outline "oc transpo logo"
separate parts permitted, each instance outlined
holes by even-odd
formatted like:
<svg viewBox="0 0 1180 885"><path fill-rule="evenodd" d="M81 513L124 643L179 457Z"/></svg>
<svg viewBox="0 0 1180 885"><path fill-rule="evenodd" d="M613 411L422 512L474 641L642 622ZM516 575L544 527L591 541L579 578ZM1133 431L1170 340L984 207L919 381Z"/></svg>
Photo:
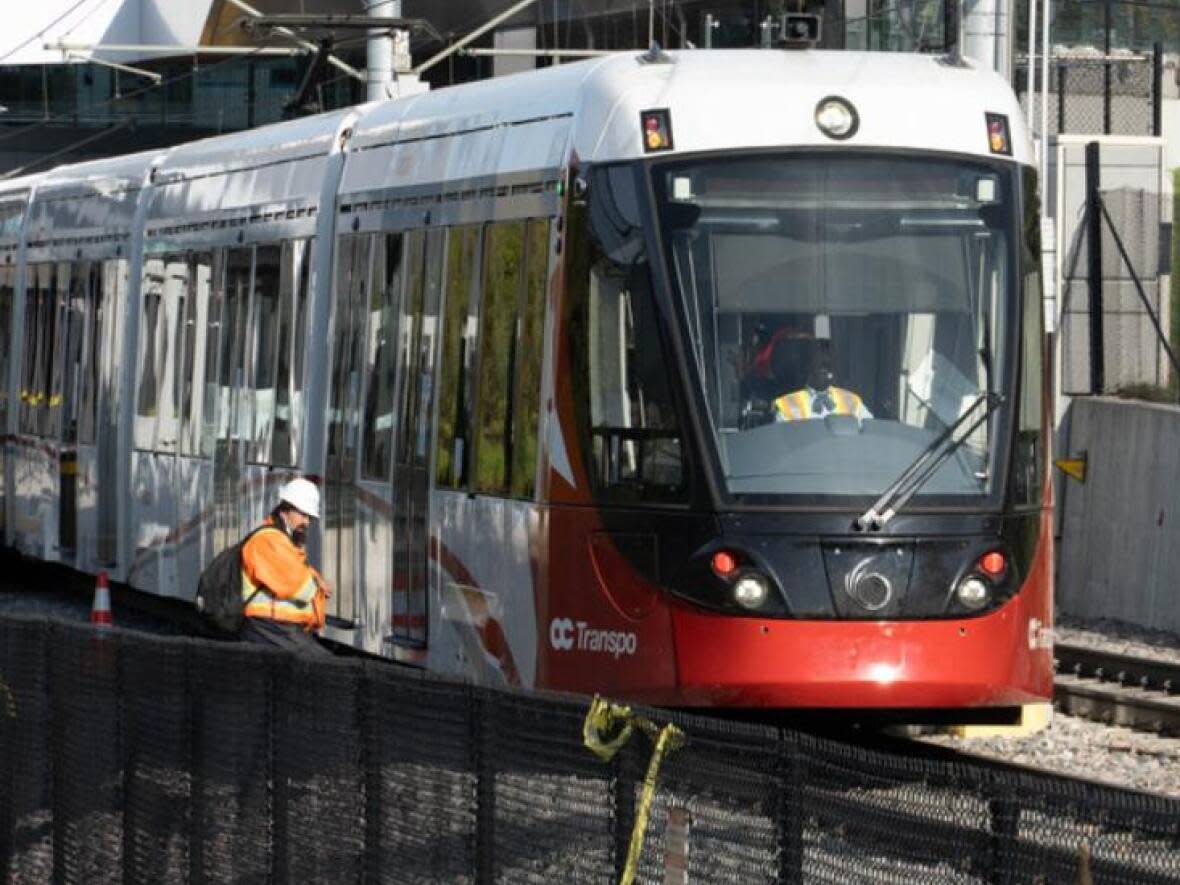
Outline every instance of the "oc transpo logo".
<svg viewBox="0 0 1180 885"><path fill-rule="evenodd" d="M593 628L584 621L574 621L569 618L553 618L549 626L549 638L552 646L557 652L574 650L611 655L616 659L625 655L629 656L634 655L637 649L638 639L635 633L628 631L619 631Z"/></svg>

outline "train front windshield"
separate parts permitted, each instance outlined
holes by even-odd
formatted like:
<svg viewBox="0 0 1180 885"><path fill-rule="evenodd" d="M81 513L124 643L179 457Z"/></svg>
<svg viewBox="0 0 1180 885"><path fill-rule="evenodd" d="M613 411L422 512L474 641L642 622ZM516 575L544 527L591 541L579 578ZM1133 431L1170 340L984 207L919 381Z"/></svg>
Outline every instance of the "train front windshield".
<svg viewBox="0 0 1180 885"><path fill-rule="evenodd" d="M878 496L949 428L958 445L919 491L914 503L981 501L996 489L997 450L1011 376L1006 341L1016 299L1014 173L1006 167L968 160L921 157L821 154L718 159L656 166L654 184L673 283L680 295L728 492L742 500Z"/></svg>

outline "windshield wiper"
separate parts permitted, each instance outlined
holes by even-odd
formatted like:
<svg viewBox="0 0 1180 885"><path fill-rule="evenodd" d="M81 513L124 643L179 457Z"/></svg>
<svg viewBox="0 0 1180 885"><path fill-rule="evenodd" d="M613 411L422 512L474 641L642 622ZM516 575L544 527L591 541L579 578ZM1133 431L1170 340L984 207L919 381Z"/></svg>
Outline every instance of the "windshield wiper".
<svg viewBox="0 0 1180 885"><path fill-rule="evenodd" d="M878 530L888 523L907 502L917 493L951 455L955 453L971 435L1005 401L1001 395L989 392L981 394L963 413L920 453L917 457L866 511L854 521L854 529L859 531ZM955 432L965 426L966 430L956 439Z"/></svg>

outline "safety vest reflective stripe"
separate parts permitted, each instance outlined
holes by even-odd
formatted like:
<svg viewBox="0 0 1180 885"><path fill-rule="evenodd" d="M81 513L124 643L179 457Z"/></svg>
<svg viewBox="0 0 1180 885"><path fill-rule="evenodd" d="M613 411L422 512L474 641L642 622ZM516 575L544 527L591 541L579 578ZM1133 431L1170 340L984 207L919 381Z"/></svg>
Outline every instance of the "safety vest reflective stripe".
<svg viewBox="0 0 1180 885"><path fill-rule="evenodd" d="M243 569L242 576L242 586L243 600L246 601L245 612L246 617L258 617L298 624L312 624L316 622L317 616L313 605L318 586L311 576L292 599L280 599L271 595L265 588L257 588Z"/></svg>
<svg viewBox="0 0 1180 885"><path fill-rule="evenodd" d="M811 400L807 391L797 391L780 397L775 402L777 408L784 418L789 420L806 419L811 416Z"/></svg>

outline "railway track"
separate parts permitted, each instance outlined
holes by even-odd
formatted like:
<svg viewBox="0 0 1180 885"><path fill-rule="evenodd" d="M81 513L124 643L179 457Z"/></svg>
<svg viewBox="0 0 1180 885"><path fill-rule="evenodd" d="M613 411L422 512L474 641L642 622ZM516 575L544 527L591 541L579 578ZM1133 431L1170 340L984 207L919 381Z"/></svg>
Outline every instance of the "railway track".
<svg viewBox="0 0 1180 885"><path fill-rule="evenodd" d="M1102 651L1082 646L1059 643L1055 647L1056 668L1055 687L1055 702L1060 711L1069 715L1174 737L1180 736L1180 664Z"/></svg>

